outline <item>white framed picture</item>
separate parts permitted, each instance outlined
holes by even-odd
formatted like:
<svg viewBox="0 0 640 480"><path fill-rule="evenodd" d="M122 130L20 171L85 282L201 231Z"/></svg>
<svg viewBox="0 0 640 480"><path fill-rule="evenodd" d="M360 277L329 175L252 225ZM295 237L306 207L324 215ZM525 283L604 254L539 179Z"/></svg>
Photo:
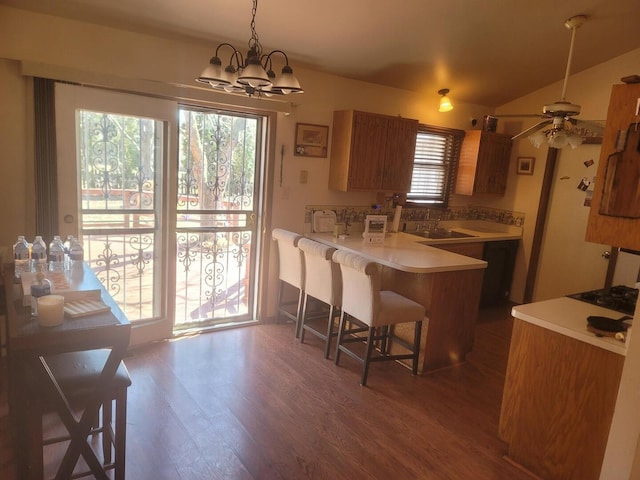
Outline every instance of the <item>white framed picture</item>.
<svg viewBox="0 0 640 480"><path fill-rule="evenodd" d="M387 228L387 215L367 215L365 219L363 236L365 243L376 244L383 244Z"/></svg>

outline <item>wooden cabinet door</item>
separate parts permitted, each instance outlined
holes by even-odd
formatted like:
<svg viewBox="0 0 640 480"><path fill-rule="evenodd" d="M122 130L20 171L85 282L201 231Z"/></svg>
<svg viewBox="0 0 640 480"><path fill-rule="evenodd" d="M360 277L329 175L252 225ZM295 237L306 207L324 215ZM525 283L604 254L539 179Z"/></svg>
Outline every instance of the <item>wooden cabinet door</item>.
<svg viewBox="0 0 640 480"><path fill-rule="evenodd" d="M382 177L382 190L394 192L408 192L411 186L416 140L418 128L418 120L399 118L394 118L389 121L387 134L386 149L384 169Z"/></svg>
<svg viewBox="0 0 640 480"><path fill-rule="evenodd" d="M638 99L640 95L640 84L622 84L613 86L602 144L594 193L590 209L585 241L640 250L640 218L627 218L619 216L606 215L601 212L604 186L613 188L607 193L627 198L631 201L637 198L640 187L635 181L614 184L606 182L606 173L609 162L609 157L619 151L625 150L618 143L619 132L629 129L637 120L636 111ZM626 145L627 149L632 146Z"/></svg>
<svg viewBox="0 0 640 480"><path fill-rule="evenodd" d="M430 246L455 253L466 256L482 260L483 258L484 246L484 242L474 242L470 243L463 243L441 244L434 244L430 245Z"/></svg>
<svg viewBox="0 0 640 480"><path fill-rule="evenodd" d="M478 161L475 180L474 193L485 193L504 194L506 190L506 186L511 147L511 138L507 135L499 134L491 132L482 132L478 155Z"/></svg>
<svg viewBox="0 0 640 480"><path fill-rule="evenodd" d="M379 190L382 186L382 180L386 151L387 133L389 121L386 117L360 112L354 112L348 180L348 190Z"/></svg>

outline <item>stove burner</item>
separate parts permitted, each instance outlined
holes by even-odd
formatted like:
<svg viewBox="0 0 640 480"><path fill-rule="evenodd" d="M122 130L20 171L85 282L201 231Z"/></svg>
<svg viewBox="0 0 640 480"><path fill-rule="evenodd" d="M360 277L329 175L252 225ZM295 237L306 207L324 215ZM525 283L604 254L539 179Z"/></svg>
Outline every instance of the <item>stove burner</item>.
<svg viewBox="0 0 640 480"><path fill-rule="evenodd" d="M629 315L634 315L639 290L634 288L629 287L622 285L609 288L568 295L569 298L580 300L584 302L597 305Z"/></svg>

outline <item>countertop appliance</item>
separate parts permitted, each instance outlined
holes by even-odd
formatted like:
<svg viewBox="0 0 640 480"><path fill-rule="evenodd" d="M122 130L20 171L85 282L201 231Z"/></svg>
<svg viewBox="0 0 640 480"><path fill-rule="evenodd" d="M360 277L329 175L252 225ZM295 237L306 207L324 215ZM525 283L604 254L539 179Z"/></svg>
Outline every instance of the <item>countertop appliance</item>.
<svg viewBox="0 0 640 480"><path fill-rule="evenodd" d="M333 232L333 228L337 220L336 212L332 210L318 210L313 212L313 222L312 227L314 233L324 233Z"/></svg>
<svg viewBox="0 0 640 480"><path fill-rule="evenodd" d="M633 316L634 314L638 297L639 289L630 287L623 285L619 285L607 288L584 292L575 294L567 295L567 297L613 310L629 315Z"/></svg>

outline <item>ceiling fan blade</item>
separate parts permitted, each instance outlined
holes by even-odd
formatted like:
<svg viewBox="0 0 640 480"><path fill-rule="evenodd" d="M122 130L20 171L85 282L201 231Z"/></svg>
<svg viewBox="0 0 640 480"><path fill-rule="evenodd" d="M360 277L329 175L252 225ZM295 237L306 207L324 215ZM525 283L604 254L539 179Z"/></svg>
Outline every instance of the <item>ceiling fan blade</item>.
<svg viewBox="0 0 640 480"><path fill-rule="evenodd" d="M567 121L577 128L591 131L595 134L601 135L604 131L605 121L603 120L598 121L592 120L580 120L573 118L568 118Z"/></svg>
<svg viewBox="0 0 640 480"><path fill-rule="evenodd" d="M491 115L492 117L501 118L547 118L547 115L541 114L498 114L496 115Z"/></svg>
<svg viewBox="0 0 640 480"><path fill-rule="evenodd" d="M547 119L532 126L512 137L512 141L522 137L527 136L543 128L548 125L552 125L553 121L552 119Z"/></svg>

